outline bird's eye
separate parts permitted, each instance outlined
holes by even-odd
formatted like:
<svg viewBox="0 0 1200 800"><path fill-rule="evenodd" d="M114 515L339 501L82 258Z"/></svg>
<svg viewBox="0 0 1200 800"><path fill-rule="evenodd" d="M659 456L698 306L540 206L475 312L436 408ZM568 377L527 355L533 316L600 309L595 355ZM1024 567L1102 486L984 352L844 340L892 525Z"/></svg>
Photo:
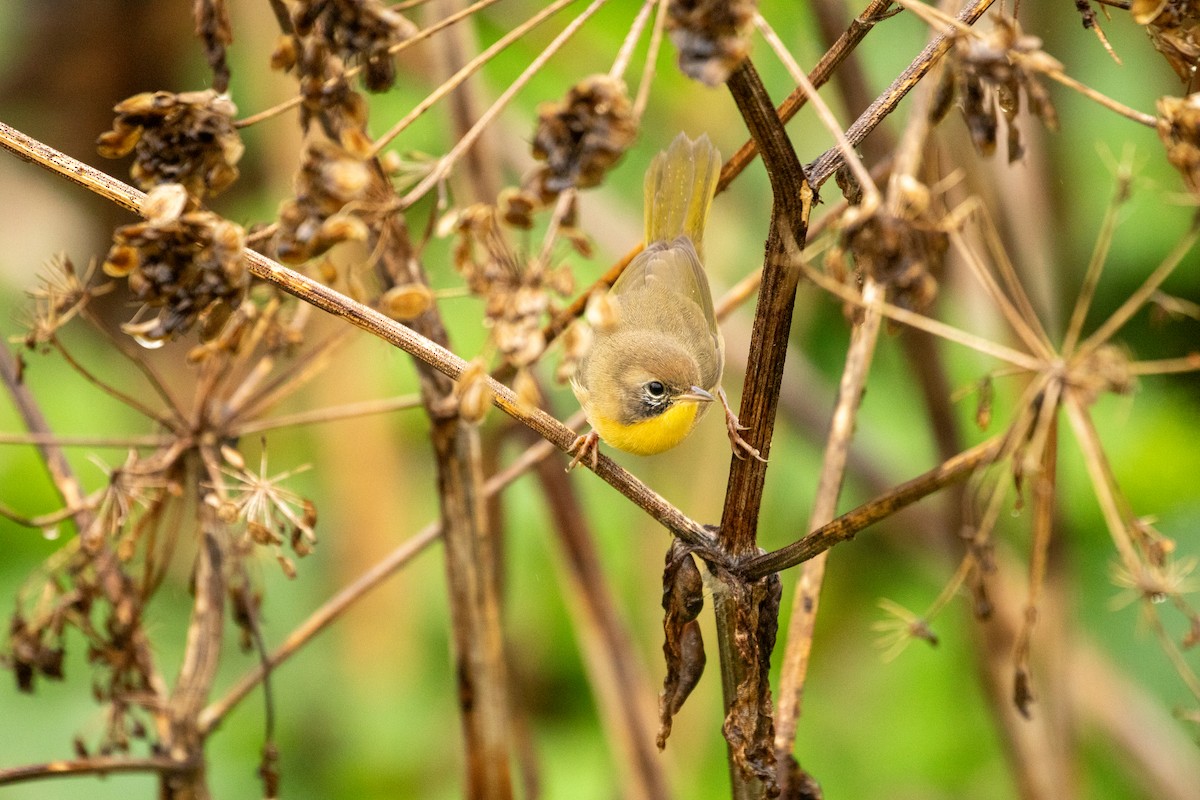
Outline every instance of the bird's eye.
<svg viewBox="0 0 1200 800"><path fill-rule="evenodd" d="M647 392L653 397L658 398L664 396L666 392L666 388L662 382L655 380L647 383L646 388Z"/></svg>

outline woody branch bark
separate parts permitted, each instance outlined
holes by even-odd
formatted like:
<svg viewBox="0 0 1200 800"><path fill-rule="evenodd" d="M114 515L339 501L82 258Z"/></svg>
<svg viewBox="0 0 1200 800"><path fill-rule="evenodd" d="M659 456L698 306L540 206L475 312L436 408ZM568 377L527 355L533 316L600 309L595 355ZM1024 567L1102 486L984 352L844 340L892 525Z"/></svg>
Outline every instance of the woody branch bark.
<svg viewBox="0 0 1200 800"><path fill-rule="evenodd" d="M739 418L746 427L745 439L766 457L769 451L777 409L799 272L793 258L805 242L813 192L774 107L749 58L733 72L727 85L763 157L773 192L771 223L765 250L762 280L753 326ZM718 567L714 569L713 598L726 713L724 731L727 742L734 800L767 797L772 779L771 749L773 740L768 671L778 612L778 579L749 583ZM733 457L718 540L722 551L734 560L757 553L756 533L766 471L765 461Z"/></svg>

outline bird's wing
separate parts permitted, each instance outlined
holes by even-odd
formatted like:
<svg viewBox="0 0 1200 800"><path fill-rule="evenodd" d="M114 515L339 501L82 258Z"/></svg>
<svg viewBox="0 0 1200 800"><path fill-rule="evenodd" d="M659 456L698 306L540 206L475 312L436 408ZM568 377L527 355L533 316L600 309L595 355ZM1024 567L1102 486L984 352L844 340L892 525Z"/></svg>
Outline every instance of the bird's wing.
<svg viewBox="0 0 1200 800"><path fill-rule="evenodd" d="M648 296L662 296L662 292L674 293L694 303L702 314L711 334L715 337L719 336L710 287L703 267L692 243L687 237L681 237L672 243L661 242L653 244L635 258L612 287L613 295L625 301L625 296L637 294L649 290Z"/></svg>

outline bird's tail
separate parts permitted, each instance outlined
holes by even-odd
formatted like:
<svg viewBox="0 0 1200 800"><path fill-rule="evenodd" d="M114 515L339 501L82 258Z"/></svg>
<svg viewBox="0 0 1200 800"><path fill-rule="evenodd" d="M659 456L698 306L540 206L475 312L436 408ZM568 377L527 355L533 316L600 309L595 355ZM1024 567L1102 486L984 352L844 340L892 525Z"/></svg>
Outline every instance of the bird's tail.
<svg viewBox="0 0 1200 800"><path fill-rule="evenodd" d="M720 154L705 134L693 141L681 132L667 150L658 154L652 162L645 178L645 241L647 246L660 241L671 242L683 234L692 240L698 254L702 252L703 233L719 176L721 164Z"/></svg>

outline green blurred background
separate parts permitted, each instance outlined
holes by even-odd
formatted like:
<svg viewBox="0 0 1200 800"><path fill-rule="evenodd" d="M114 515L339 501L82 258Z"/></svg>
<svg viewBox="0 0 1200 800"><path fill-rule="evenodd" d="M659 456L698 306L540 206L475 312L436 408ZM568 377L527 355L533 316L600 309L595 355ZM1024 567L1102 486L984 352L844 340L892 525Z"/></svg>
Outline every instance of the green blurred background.
<svg viewBox="0 0 1200 800"><path fill-rule="evenodd" d="M939 647L916 643L893 661L882 660L873 629L882 596L920 611L938 594L954 566L919 542L922 517L905 513L837 548L831 557L798 742L799 757L832 798L1005 798L1019 796L977 674L975 625L961 597L935 622ZM451 798L461 795L461 757L442 553L434 546L273 675L285 797L377 797ZM0 5L0 120L121 178L124 166L97 157L92 142L111 123L111 105L136 91L199 89L209 81L184 1L56 0ZM1063 131L1048 136L1034 119L1021 119L1030 151L1024 162L977 167L1052 216L1050 241L1022 236L1014 256L1060 331L1113 186L1112 158L1135 147L1136 180L1095 301L1094 321L1119 305L1181 237L1191 213L1154 133L1054 86ZM266 556L255 572L266 594L264 633L275 644L324 600L436 516L426 421L416 412L283 430L269 437L271 472L312 464L290 487L317 502L321 543L290 582ZM537 485L525 477L504 494L506 632L517 699L530 724L544 798L612 798L620 792L579 649L562 558ZM1169 720L1170 710L1196 706L1132 605L1114 611L1113 549L1073 440L1064 433L1058 556L1072 646L1096 649L1150 696L1180 740L1195 738L1195 728ZM1105 397L1092 409L1112 464L1135 514L1151 515L1183 553L1200 552L1200 382L1187 376L1144 379L1133 397ZM122 213L56 178L5 155L0 158L0 334L20 337L27 312L24 292L49 256L65 251L78 265L103 254ZM679 131L707 132L727 154L747 136L727 94L683 80L666 44L640 138L603 188L585 194L580 208L597 257L573 260L579 287L591 281L640 238L641 177L649 158ZM589 472L576 474L609 581L652 686L662 681L660 575L667 536ZM1067 6L1023 9L1025 24L1074 76L1140 110L1151 111L1158 95L1181 93L1177 79L1137 26L1119 11L1105 29L1124 64L1113 62ZM62 683L40 682L33 696L0 681L0 768L70 756L73 736L94 742L102 731L100 709L90 700L89 669L76 637ZM858 427L858 446L891 482L929 469L937 459L919 393L895 332L882 340ZM635 6L613 2L521 94L496 128L510 182L524 162L534 109L589 73L608 70ZM715 650L710 643L710 671L677 720L664 759L676 797L728 797ZM694 518L718 520L729 455L721 426L710 421L678 449L654 459L616 458ZM760 536L767 549L795 540L805 524L820 464L821 433L786 416L776 429ZM289 190L300 143L294 116L286 114L247 131L242 180L213 206L242 224L270 220ZM145 421L90 387L58 359L29 354L27 379L56 432L115 436L148 432ZM717 295L758 264L769 213L766 177L757 163L719 200L706 243ZM281 412L412 392L417 383L408 357L361 334L332 367ZM266 3L234 3L233 98L245 115L289 96L291 80L266 68L276 31ZM829 409L849 334L840 307L812 287L800 287L793 342L808 361L801 390ZM212 738L207 751L214 797L254 796L263 731L261 692L244 701ZM1151 797L1111 740L1081 718L1080 797ZM56 508L55 494L32 448L0 444L0 501L31 516ZM186 564L180 563L149 608L149 629L168 677L178 665L190 605ZM923 46L925 28L905 14L880 26L860 50L873 89L879 91ZM0 519L0 611L9 615L17 589L61 543ZM0 791L4 798L148 797L156 790L151 776L115 776L23 783ZM1140 359L1183 355L1200 342L1195 320L1154 326L1142 312L1118 338ZM425 95L432 83L419 55L403 59L396 89L372 100L372 129L378 133ZM980 333L1004 337L968 278L951 274L942 282L942 317ZM803 65L813 64L821 51L805 6L779 0L762 8ZM557 21L514 45L485 70L479 89L494 96L527 64L563 24ZM456 351L470 358L484 346L478 301L443 302ZM136 375L84 329L65 332L79 359L136 388ZM403 136L398 149L438 154L447 151L448 121L436 111ZM489 43L540 5L509 0L481 15L474 34ZM96 488L123 451L71 449L71 460L86 486ZM976 354L943 345L954 387L968 386L994 365ZM789 126L803 161L829 147L829 136L807 111ZM1200 301L1200 258L1192 254L1163 288L1173 295ZM777 100L791 88L786 74L762 42L755 42L756 63ZM1022 563L1028 550L1028 515L1004 514L1002 540ZM425 264L436 287L459 285L444 245L431 247ZM947 154L974 163L957 112L939 130ZM256 662L233 646L231 632L217 694ZM182 342L154 355L183 387L189 385ZM751 310L747 306L725 329L731 353L745 352ZM851 474L841 509L870 497L869 486ZM560 419L574 411L575 401L560 386L549 400ZM996 402L997 426L1005 421L1015 398L1002 383ZM0 401L0 432L21 430L8 399ZM963 430L977 439L971 399L959 403ZM1188 748L1181 775L1200 769L1196 751ZM784 575L784 607L790 607L795 572ZM726 384L736 403L741 376L732 369ZM261 445L247 440L242 448L254 465ZM908 102L889 124L898 133ZM1004 578L1023 586L1024 572Z"/></svg>

